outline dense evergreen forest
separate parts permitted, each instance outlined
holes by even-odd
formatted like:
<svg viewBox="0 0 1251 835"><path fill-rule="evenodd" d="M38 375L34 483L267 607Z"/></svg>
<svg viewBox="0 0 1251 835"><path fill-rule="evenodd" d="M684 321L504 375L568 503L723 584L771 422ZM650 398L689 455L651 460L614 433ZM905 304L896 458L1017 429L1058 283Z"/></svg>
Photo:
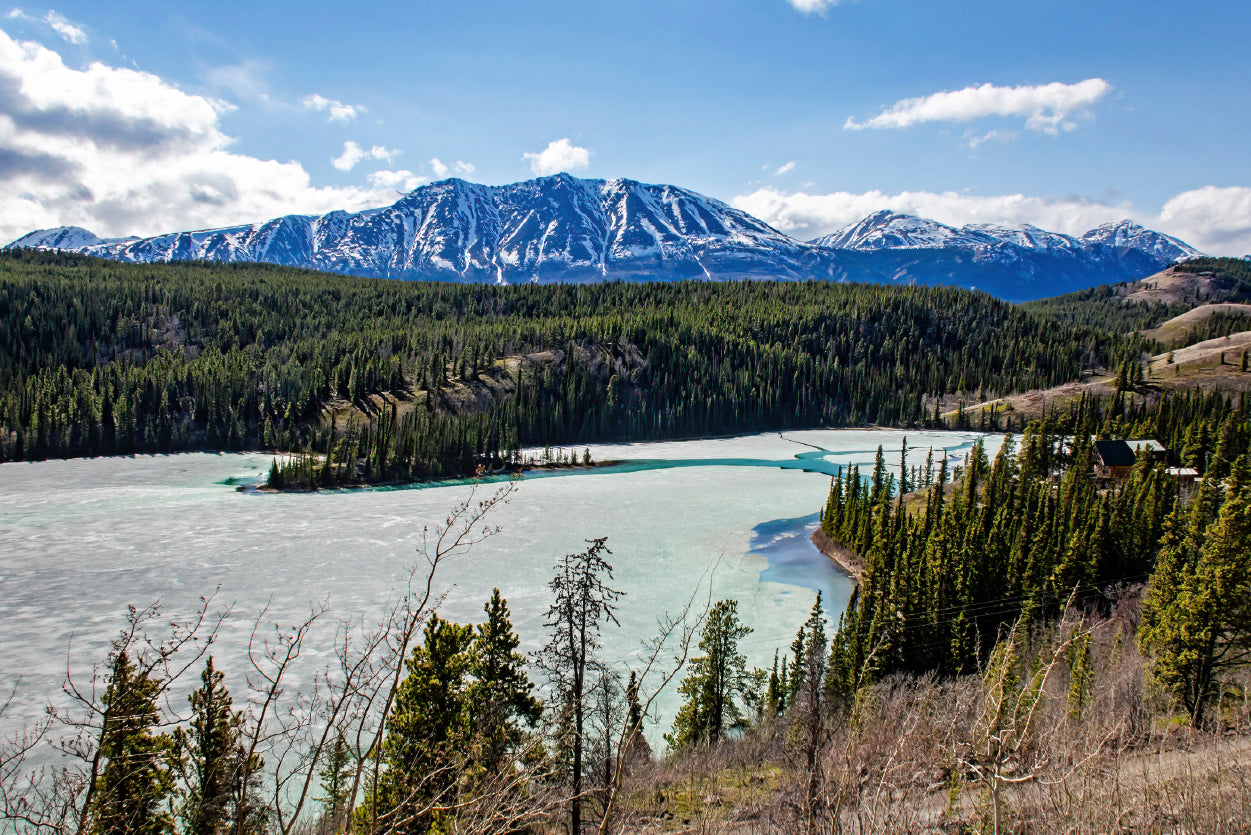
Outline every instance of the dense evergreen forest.
<svg viewBox="0 0 1251 835"><path fill-rule="evenodd" d="M713 434L799 426L925 423L930 416L926 398L956 392L999 393L1065 383L1092 365L1112 366L1138 353L1138 343L1085 328L1050 324L983 294L951 289L770 282L496 286L366 280L263 265L127 265L80 256L19 250L0 253L0 460L200 449L265 449L298 453L285 486L419 480L506 466L521 447Z"/></svg>
<svg viewBox="0 0 1251 835"><path fill-rule="evenodd" d="M1072 597L1108 610L1126 590L1151 578L1138 640L1165 659L1156 669L1197 721L1217 694L1220 669L1240 664L1251 647L1245 621L1251 568L1247 551L1251 501L1251 398L1214 394L1165 397L1151 406L1126 400L1080 401L1066 414L1053 413L1027 432L1019 448L1010 437L991 463L979 444L968 457L959 478L951 482L944 463L926 467L918 482L903 485L924 503L912 513L902 501L898 481L880 452L872 474L864 480L854 467L833 482L821 523L827 535L864 556L864 576L833 641L830 663L831 689L852 694L869 680L896 672L957 674L984 669L994 647L1017 620L1041 623L1057 617ZM1104 484L1093 478L1093 438L1156 438L1170 450L1171 462L1140 455L1127 479ZM1165 469L1168 464L1191 467L1203 475L1198 487L1185 486ZM1202 603L1203 595L1223 597ZM910 477L901 466L900 481Z"/></svg>

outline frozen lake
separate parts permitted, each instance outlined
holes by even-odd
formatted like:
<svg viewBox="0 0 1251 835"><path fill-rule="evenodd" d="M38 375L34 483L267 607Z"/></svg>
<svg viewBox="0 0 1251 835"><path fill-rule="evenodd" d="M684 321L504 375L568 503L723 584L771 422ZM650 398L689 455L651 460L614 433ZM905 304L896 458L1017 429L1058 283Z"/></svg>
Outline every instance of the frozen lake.
<svg viewBox="0 0 1251 835"><path fill-rule="evenodd" d="M261 482L272 458L262 454L184 454L164 456L0 464L0 686L6 691L21 678L16 718L31 718L58 692L72 638L72 668L85 671L104 659L129 605L143 606L161 600L170 616L184 616L219 586L218 602L234 603L236 613L213 653L238 699L250 616L268 601L271 620L294 623L315 603L328 601L333 617L376 617L395 596L425 524L434 525L470 490L464 485L274 495L236 492L235 484ZM832 624L846 603L852 585L808 541L827 493L830 475L850 463L870 467L879 443L893 469L905 434L915 463L923 463L928 447L957 465L978 436L972 433L839 430L814 430L707 440L590 447L595 460L626 462L614 468L531 473L491 520L502 532L441 569L435 586L448 592L440 614L461 622L481 620L483 605L496 585L507 599L525 651L541 646L553 564L563 554L583 550L587 538L607 536L620 599L620 627L605 630L605 657L637 666L640 640L653 632L657 615L682 607L701 578L712 568L712 596L738 599L740 617L755 630L742 644L752 665L769 666L775 649L786 650L821 588ZM301 660L304 679L329 659L330 646L312 646ZM654 740L667 730L678 701L674 691L661 698L661 723L648 732ZM1000 438L988 437L991 455Z"/></svg>

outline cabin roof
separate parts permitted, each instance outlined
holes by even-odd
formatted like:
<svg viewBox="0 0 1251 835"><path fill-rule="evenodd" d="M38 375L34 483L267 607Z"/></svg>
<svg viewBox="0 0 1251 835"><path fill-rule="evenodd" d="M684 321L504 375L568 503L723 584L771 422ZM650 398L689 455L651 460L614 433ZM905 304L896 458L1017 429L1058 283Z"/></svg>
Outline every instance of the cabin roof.
<svg viewBox="0 0 1251 835"><path fill-rule="evenodd" d="M1135 454L1126 441L1122 440L1094 441L1094 451L1105 467L1132 467L1135 462Z"/></svg>

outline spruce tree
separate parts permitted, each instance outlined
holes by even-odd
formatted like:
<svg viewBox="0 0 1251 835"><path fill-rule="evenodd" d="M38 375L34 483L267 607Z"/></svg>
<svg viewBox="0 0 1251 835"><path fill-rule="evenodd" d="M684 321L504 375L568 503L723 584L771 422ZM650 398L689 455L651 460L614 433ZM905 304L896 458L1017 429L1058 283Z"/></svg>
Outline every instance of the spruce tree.
<svg viewBox="0 0 1251 835"><path fill-rule="evenodd" d="M173 832L174 821L168 803L175 790L173 769L174 741L170 735L155 732L161 717L156 701L161 684L134 664L124 649L113 654L103 703L104 715L99 754L104 761L96 780L87 812L88 830L92 835L168 835Z"/></svg>
<svg viewBox="0 0 1251 835"><path fill-rule="evenodd" d="M1251 487L1243 487L1225 501L1193 564L1174 558L1160 560L1144 609L1144 623L1139 635L1143 648L1154 655L1153 675L1176 695L1196 726L1202 726L1208 706L1215 696L1220 672L1243 665L1251 656L1251 525Z"/></svg>
<svg viewBox="0 0 1251 835"><path fill-rule="evenodd" d="M381 753L384 767L372 797L359 811L367 825L373 822L375 809L379 819L410 821L410 826L418 832L445 817L437 808L454 806L453 790L458 769L466 760L465 695L471 656L472 628L446 621L436 616L425 626L423 641L406 661L407 675L397 691Z"/></svg>
<svg viewBox="0 0 1251 835"><path fill-rule="evenodd" d="M473 680L466 691L466 703L475 734L476 760L475 765L491 773L498 768L507 754L515 752L523 736L525 727L534 727L541 715L542 705L532 694L533 686L526 673L526 657L516 651L520 641L513 629L507 604L497 587L485 607L487 620L476 628L472 646L469 673Z"/></svg>
<svg viewBox="0 0 1251 835"><path fill-rule="evenodd" d="M585 722L587 711L588 674L596 668L601 633L606 621L619 626L615 613L617 601L623 593L607 585L612 579L612 567L603 556L613 553L606 547L606 538L587 539L588 549L575 554L566 554L555 566L556 574L548 583L555 599L549 608L545 623L549 631L548 643L535 655L536 665L547 674L556 702L562 706L562 723L565 727L568 772L570 793L570 832L580 833L584 769Z"/></svg>
<svg viewBox="0 0 1251 835"><path fill-rule="evenodd" d="M738 619L736 600L720 600L712 607L702 630L699 647L703 654L691 660L691 670L680 686L679 692L686 698L675 719L673 730L666 738L671 751L702 742L715 743L721 739L726 730L742 722L742 712L737 701L743 694L748 682L745 656L739 652L738 642L753 631Z"/></svg>
<svg viewBox="0 0 1251 835"><path fill-rule="evenodd" d="M230 694L223 684L223 673L214 667L213 658L209 655L201 679L201 686L189 695L192 712L189 729L179 728L175 734L186 786L186 794L179 810L185 835L218 835L230 829L232 806L240 776L238 747L242 713L234 711Z"/></svg>

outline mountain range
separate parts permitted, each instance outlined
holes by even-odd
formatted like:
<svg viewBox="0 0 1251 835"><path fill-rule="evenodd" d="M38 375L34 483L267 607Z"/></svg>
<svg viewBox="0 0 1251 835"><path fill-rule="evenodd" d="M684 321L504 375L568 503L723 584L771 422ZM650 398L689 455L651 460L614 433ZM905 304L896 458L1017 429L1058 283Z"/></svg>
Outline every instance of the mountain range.
<svg viewBox="0 0 1251 835"><path fill-rule="evenodd" d="M1091 286L1142 278L1176 261L1201 254L1183 242L1128 221L1097 227L1076 238L1025 225L978 224L957 228L910 215L881 210L855 224L809 242L795 240L745 212L689 190L670 185L650 185L627 179L591 180L561 174L503 186L484 186L453 178L420 187L386 207L351 213L337 210L321 216L292 215L248 225L148 237L104 239L76 226L34 231L9 246L62 250L136 263L194 260L273 263L369 277L483 282L710 279L830 280L957 285L979 289L1010 300L1028 300Z"/></svg>

